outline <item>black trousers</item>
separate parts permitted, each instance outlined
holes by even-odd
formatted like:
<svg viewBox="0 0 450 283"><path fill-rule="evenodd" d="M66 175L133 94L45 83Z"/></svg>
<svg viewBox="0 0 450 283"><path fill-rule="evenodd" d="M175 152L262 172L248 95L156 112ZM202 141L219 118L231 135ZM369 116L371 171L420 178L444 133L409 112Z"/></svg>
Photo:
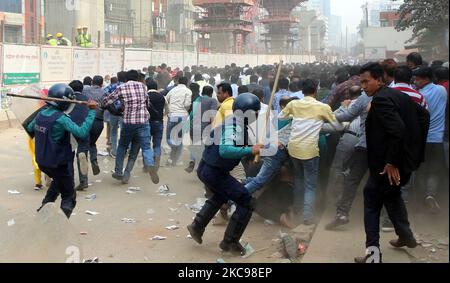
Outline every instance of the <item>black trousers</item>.
<svg viewBox="0 0 450 283"><path fill-rule="evenodd" d="M396 232L401 240L410 240L414 238L413 234L410 228L410 224L408 220L408 215L406 207L401 194L401 187L409 181L411 174L401 174L401 178L402 182L400 186L391 186L386 175L381 176L381 175L371 172L370 176L364 189L364 220L366 236L366 247L379 247L379 237L380 217L381 211L384 205Z"/></svg>
<svg viewBox="0 0 450 283"><path fill-rule="evenodd" d="M97 148L96 143L100 136L103 130L104 126L104 122L103 120L95 119L95 120L91 129L89 139L89 147L90 161L92 162L97 161Z"/></svg>
<svg viewBox="0 0 450 283"><path fill-rule="evenodd" d="M40 166L41 171L48 175L48 176L52 178L52 182L42 203L43 206L48 203L54 203L60 194L61 196L61 208L68 218L69 218L72 212L76 205L76 193L74 187L74 175L73 162L68 162L70 163L61 165L56 168L51 168Z"/></svg>

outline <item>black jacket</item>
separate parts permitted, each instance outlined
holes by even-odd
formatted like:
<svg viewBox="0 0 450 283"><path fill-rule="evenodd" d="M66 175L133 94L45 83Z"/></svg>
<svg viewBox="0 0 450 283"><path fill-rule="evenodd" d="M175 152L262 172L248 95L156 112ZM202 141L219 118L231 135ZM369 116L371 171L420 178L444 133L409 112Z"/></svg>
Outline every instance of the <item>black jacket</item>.
<svg viewBox="0 0 450 283"><path fill-rule="evenodd" d="M389 163L396 166L403 173L410 173L418 169L420 165L424 160L425 148L430 122L430 116L427 110L416 103L406 94L401 92L387 87L383 87L374 96L366 122L366 128L368 159L370 171L374 174L378 174L382 172L385 165Z"/></svg>

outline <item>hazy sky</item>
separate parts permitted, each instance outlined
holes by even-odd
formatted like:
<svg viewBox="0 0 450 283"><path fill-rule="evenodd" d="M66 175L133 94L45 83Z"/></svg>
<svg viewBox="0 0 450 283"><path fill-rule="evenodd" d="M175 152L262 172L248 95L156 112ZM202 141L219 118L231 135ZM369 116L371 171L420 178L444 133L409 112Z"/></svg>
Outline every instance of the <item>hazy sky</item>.
<svg viewBox="0 0 450 283"><path fill-rule="evenodd" d="M349 30L349 33L355 33L357 30L357 28L361 21L363 17L363 11L360 7L367 2L371 2L371 0L331 0L331 13L342 17L343 30L345 31L345 27L348 26Z"/></svg>

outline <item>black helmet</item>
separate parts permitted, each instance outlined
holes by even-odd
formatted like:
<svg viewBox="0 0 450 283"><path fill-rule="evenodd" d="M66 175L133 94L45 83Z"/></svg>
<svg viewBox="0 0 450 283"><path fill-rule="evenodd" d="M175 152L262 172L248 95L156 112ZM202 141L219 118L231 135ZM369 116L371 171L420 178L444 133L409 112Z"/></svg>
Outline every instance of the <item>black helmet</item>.
<svg viewBox="0 0 450 283"><path fill-rule="evenodd" d="M233 108L233 112L239 110L240 110L244 113L249 110L252 110L256 112L261 110L261 104L259 99L256 95L249 93L244 93L240 95L234 100Z"/></svg>
<svg viewBox="0 0 450 283"><path fill-rule="evenodd" d="M74 100L75 96L73 90L68 85L64 84L55 84L49 89L48 96L50 98L56 98L70 100ZM70 105L70 103L62 102L55 102L49 101L46 103L63 111L64 111L68 109Z"/></svg>

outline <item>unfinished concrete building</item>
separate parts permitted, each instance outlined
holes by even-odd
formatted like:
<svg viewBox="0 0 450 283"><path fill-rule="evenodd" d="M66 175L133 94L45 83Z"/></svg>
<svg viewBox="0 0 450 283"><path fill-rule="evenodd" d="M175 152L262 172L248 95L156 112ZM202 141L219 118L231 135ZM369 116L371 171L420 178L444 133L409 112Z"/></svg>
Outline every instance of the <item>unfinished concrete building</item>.
<svg viewBox="0 0 450 283"><path fill-rule="evenodd" d="M253 32L253 23L251 17L248 16L247 10L255 5L255 0L193 0L194 5L200 7L202 11L195 23L195 30L199 35L199 50L209 52L236 53L240 54L244 53L245 42L247 35Z"/></svg>
<svg viewBox="0 0 450 283"><path fill-rule="evenodd" d="M264 38L262 39L265 43L267 52L272 53L289 54L293 49L294 44L298 39L298 34L291 30L293 24L299 24L299 19L291 14L292 10L301 3L307 0L262 0L261 5L268 13L260 22L265 25L266 32L263 34Z"/></svg>

